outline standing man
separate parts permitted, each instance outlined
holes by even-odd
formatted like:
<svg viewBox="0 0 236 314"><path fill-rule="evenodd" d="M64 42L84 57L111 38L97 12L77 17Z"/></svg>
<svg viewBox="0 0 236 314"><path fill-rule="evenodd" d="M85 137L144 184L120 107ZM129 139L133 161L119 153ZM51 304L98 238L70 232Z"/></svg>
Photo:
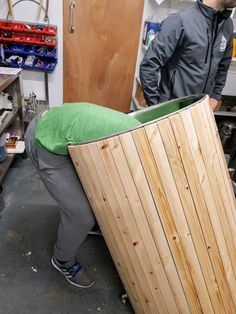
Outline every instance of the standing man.
<svg viewBox="0 0 236 314"><path fill-rule="evenodd" d="M161 23L161 29L151 43L140 66L140 78L145 98L148 106L154 105L160 102L193 94L209 94L210 98L210 104L214 110L218 104L226 81L228 69L231 61L232 53L233 23L230 17L232 11L228 9L236 7L236 1L230 0L197 0L195 4L175 14L169 16ZM158 73L159 69L161 74L160 84L158 84Z"/></svg>

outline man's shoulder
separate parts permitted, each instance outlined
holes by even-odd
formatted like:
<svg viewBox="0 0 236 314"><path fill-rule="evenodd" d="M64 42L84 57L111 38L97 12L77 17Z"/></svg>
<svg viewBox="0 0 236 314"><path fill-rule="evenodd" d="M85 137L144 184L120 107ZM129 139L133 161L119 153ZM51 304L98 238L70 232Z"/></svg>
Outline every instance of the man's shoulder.
<svg viewBox="0 0 236 314"><path fill-rule="evenodd" d="M188 23L190 22L192 23L195 19L199 20L199 15L201 15L197 9L196 6L196 4L194 4L188 7L171 14L166 18L169 20L170 22L170 20L174 21L178 21L183 25L184 25L186 21Z"/></svg>
<svg viewBox="0 0 236 314"><path fill-rule="evenodd" d="M200 13L195 3L194 4L183 9L177 12L177 13L181 19L182 20L188 19L186 20L192 19L197 16L197 18L200 14Z"/></svg>
<svg viewBox="0 0 236 314"><path fill-rule="evenodd" d="M224 26L232 37L234 30L234 24L232 19L231 17L227 19L226 22Z"/></svg>

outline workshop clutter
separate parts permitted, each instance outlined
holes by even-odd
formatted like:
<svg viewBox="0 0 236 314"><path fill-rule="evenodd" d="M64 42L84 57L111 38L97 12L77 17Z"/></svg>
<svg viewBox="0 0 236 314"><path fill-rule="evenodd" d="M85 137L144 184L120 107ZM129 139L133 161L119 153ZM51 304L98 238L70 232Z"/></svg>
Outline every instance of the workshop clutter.
<svg viewBox="0 0 236 314"><path fill-rule="evenodd" d="M154 39L157 32L160 31L160 23L154 15L151 16L150 15L144 23L143 41L143 45L147 46L148 47L153 39Z"/></svg>
<svg viewBox="0 0 236 314"><path fill-rule="evenodd" d="M236 56L236 33L234 33L233 42L233 48L232 57L235 58Z"/></svg>
<svg viewBox="0 0 236 314"><path fill-rule="evenodd" d="M7 116L8 112L13 110L12 97L7 93L2 92L1 94L0 92L0 126L1 124L6 116Z"/></svg>
<svg viewBox="0 0 236 314"><path fill-rule="evenodd" d="M20 141L21 136L18 134L20 129L20 123L18 119L16 119L12 125L11 123L11 127L7 129L7 132L2 134L0 138L0 162L5 160L7 156L7 153L11 153L13 152L8 150L11 149L15 149L20 147L18 146L22 146L23 141ZM14 113L16 109L13 105L12 101L13 99L11 95L5 92L1 92L3 93L0 93L0 126L1 128L4 124L5 120L9 119L9 114L11 114L10 118Z"/></svg>
<svg viewBox="0 0 236 314"><path fill-rule="evenodd" d="M0 43L2 44L1 53L1 63L5 62L7 66L41 70L42 71L53 71L57 63L57 26L37 24L17 22L2 21L0 23Z"/></svg>
<svg viewBox="0 0 236 314"><path fill-rule="evenodd" d="M4 119L5 119L9 112L12 112L13 109L12 98L8 93L3 92L1 93L0 94L0 125L2 124ZM6 138L7 136L5 132L0 138L0 162L5 160L7 156L6 143Z"/></svg>

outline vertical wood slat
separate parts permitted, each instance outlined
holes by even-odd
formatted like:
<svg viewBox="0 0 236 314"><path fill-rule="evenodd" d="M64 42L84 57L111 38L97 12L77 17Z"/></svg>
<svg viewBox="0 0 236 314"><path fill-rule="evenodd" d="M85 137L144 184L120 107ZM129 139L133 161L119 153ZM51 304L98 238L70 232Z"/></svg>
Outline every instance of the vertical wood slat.
<svg viewBox="0 0 236 314"><path fill-rule="evenodd" d="M223 148L221 144L220 138L216 123L215 122L213 113L210 107L208 106L207 105L205 112L208 119L208 121L213 140L215 144L215 148L217 153L219 162L221 167L222 174L224 178L224 181L225 187L227 191L228 197L229 202L230 200L231 207L233 214L235 222L236 222L236 213L235 211L236 201L234 193L232 186L228 169L224 155ZM203 111L203 106L201 108Z"/></svg>
<svg viewBox="0 0 236 314"><path fill-rule="evenodd" d="M128 164L136 186L140 199L142 203L144 213L148 222L156 246L158 250L156 254L160 253L160 259L166 274L167 279L169 282L173 295L177 295L176 302L180 313L189 313L189 309L178 274L175 267L168 244L166 243L165 236L159 217L157 208L155 203L151 192L149 186L148 181L145 174L144 169L142 162L142 152L138 152L138 142L140 138L140 130L139 130L136 138L135 132L128 135L120 136L120 140L122 144ZM162 288L162 293L165 294L166 293ZM161 279L158 274L159 281ZM145 234L144 237L149 236Z"/></svg>
<svg viewBox="0 0 236 314"><path fill-rule="evenodd" d="M199 299L202 308L205 313L213 313L213 308L209 296L207 292L206 285L201 270L195 250L192 238L192 235L187 223L183 207L181 201L170 166L170 162L166 153L161 134L159 128L159 124L155 126L151 125L145 128L149 139L152 150L163 184L164 190L170 206L169 208L174 221L176 226L177 233L176 238L182 245L184 253L188 261L191 265L191 274L194 286L196 290L195 298Z"/></svg>
<svg viewBox="0 0 236 314"><path fill-rule="evenodd" d="M126 215L126 220L129 225L129 231L132 237L132 242L137 254L141 267L142 267L148 282L153 299L157 306L157 309L162 309L163 313L167 313L167 309L169 304L164 301L161 291L161 289L165 289L165 281L160 270L159 265L158 255L152 253L155 252L155 248L152 237L150 235L150 231L147 226L143 212L142 205L138 194L132 181L132 176L130 173L126 159L119 141L116 139L111 139L109 143L113 158L119 173L122 184L126 192L126 196L130 207L123 208L123 214ZM163 288L157 281L157 276L160 275ZM142 235L147 233L149 234L148 241ZM169 302L172 303L171 296Z"/></svg>
<svg viewBox="0 0 236 314"><path fill-rule="evenodd" d="M232 264L236 266L236 253L235 246L236 242L235 235L235 224L234 217L232 214L231 205L228 199L223 178L219 161L216 149L214 147L214 142L211 135L211 137L206 136L206 132L208 134L209 123L207 119L202 114L200 105L199 108L195 108L191 109L194 123L195 127L201 123L202 123L202 128L199 128L198 135L200 146L202 150L204 161L206 165L208 171L209 177L211 184L212 191L216 200L217 207L223 228L225 237L227 244L228 250ZM232 270L236 271L236 269Z"/></svg>
<svg viewBox="0 0 236 314"><path fill-rule="evenodd" d="M186 112L181 115L176 115L170 119L172 128L173 129L177 144L182 160L188 182L201 226L205 226L202 230L206 244L206 248L209 254L216 279L226 313L229 313L234 307L231 297L231 293L227 284L227 278L221 258L213 228L210 215L207 207L208 205L205 196L209 192L205 183L200 179L201 177L200 167L195 168L194 157L200 162L200 156L194 154L192 151L195 145L194 144L191 151L190 146L191 141L191 130L189 126L185 130L182 117L183 114L186 120L190 121L189 117L186 116Z"/></svg>
<svg viewBox="0 0 236 314"><path fill-rule="evenodd" d="M198 106L191 109L193 119L195 126L195 128L198 127L198 137L200 146L205 163L208 169L207 170L208 172L212 190L217 201L217 207L218 207L222 223L224 226L224 233L227 240L227 244L232 263L236 266L236 252L235 248L236 242L236 234L234 231L235 227L235 223L234 218L232 214L231 208L231 204L229 202L227 192L225 189L225 186L220 165L218 158L217 152L214 146L214 142L212 136L209 137L208 134L210 134L209 123L207 118L205 114L202 114L202 106ZM223 207L226 210L222 210Z"/></svg>
<svg viewBox="0 0 236 314"><path fill-rule="evenodd" d="M138 278L145 276L142 264L137 262L143 259L146 261L144 247L139 248L134 246L133 243L137 243L139 240L138 232L133 234L129 230L129 224L133 225L133 229L136 230L131 216L131 223L128 215L127 218L126 212L130 212L129 204L127 200L127 196L120 181L116 166L112 158L112 153L107 142L103 142L97 147L97 151L90 151L96 162L96 168L99 169L100 174L101 184L106 192L106 198L111 205L111 210L113 213L113 217L116 217L118 221L117 226L120 233L118 237L118 241L123 238L123 249L129 257L129 261L136 273ZM155 311L158 313L158 309L154 301L148 281L145 278L142 283L138 282L145 291L141 299L148 307L150 312ZM115 230L114 222L111 224ZM106 177L110 179L106 181ZM113 182L115 177L115 183Z"/></svg>
<svg viewBox="0 0 236 314"><path fill-rule="evenodd" d="M179 153L178 146L169 120L164 120L159 123L159 128L160 132L169 162L172 173L178 193L179 194L181 203L183 207L183 212L186 218L187 223L191 233L194 246L205 282L207 294L209 294L214 311L223 312L223 307L222 300L220 295L215 276L210 259L200 223L190 189L182 159Z"/></svg>
<svg viewBox="0 0 236 314"><path fill-rule="evenodd" d="M202 153L202 149L199 144L198 140L197 131L195 128L190 111L187 111L181 114L186 132L187 138L190 144L190 148L193 158L194 163L199 179L199 188L202 190L213 229L220 255L221 260L224 267L221 271L226 274L227 284L232 294L227 296L230 298L234 305L232 308L232 314L235 308L234 295L232 295L233 290L235 286L235 279L233 274L232 265L230 259L226 240L225 240L223 227L221 224L220 215L218 214L217 207L215 196L212 191L211 186L211 181L209 177L207 164L205 165ZM199 207L199 210L203 213L202 207ZM208 215L203 215L205 219ZM219 280L219 277L216 279ZM201 225L204 226L204 224Z"/></svg>
<svg viewBox="0 0 236 314"><path fill-rule="evenodd" d="M222 150L215 128L214 120L206 99L177 113L130 132L93 143L69 147L71 156L102 230L105 239L120 276L136 313L154 314L161 313L236 313L236 263L236 244L235 201Z"/></svg>
<svg viewBox="0 0 236 314"><path fill-rule="evenodd" d="M146 293L136 295L136 284L138 290L142 291L139 286L139 281L137 284L136 281L136 276L132 266L130 270L130 266L129 256L122 246L122 239L116 228L110 230L109 226L112 226L114 217L110 214L109 205L108 203L104 201L104 192L101 188L101 182L98 176L87 147L84 147L83 151L78 155L73 149L70 153L73 160L75 161L74 164L77 170L80 174L81 183L82 182L89 200L94 210L95 215L110 251L119 274L123 281L124 286L128 291L132 291L132 304L137 313L145 313L145 309L149 309L147 305L143 308L142 301L143 297L146 298ZM88 175L93 180L86 180ZM104 220L106 220L106 224L102 224ZM129 280L125 280L128 276Z"/></svg>
<svg viewBox="0 0 236 314"><path fill-rule="evenodd" d="M153 196L155 203L156 204L163 228L166 235L166 240L170 248L173 258L174 263L178 265L177 269L189 306L190 312L198 313L201 312L201 307L193 281L191 273L191 269L187 260L182 244L179 240L179 238L176 226L175 221L171 213L170 206L164 190L163 183L156 163L152 154L150 143L147 136L146 132L143 130L133 132L133 133L139 154L141 158L142 162ZM182 303L184 299L180 298ZM187 311L183 311L183 313L187 313Z"/></svg>

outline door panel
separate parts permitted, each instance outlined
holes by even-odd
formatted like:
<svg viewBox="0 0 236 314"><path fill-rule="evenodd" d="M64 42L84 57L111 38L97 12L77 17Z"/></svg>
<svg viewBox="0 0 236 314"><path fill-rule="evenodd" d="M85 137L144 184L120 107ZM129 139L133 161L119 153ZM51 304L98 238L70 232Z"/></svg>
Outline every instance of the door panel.
<svg viewBox="0 0 236 314"><path fill-rule="evenodd" d="M64 0L64 102L73 102L84 101L93 103L126 112L129 111L132 94L133 83L139 39L143 9L143 0L75 0L74 19L75 33L69 33L70 8L70 0Z"/></svg>

